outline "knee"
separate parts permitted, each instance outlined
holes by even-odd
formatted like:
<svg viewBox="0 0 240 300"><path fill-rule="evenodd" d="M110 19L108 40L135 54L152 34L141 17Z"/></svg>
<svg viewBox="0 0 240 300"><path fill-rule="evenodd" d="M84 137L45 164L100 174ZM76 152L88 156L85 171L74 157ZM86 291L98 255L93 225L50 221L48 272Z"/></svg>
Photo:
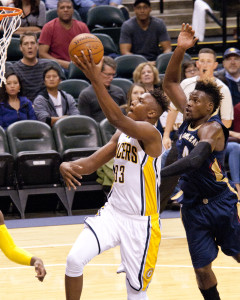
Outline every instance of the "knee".
<svg viewBox="0 0 240 300"><path fill-rule="evenodd" d="M83 270L85 265L84 262L79 255L77 256L70 252L68 256L67 255L66 268L66 275L70 277L75 277L80 276L83 274Z"/></svg>
<svg viewBox="0 0 240 300"><path fill-rule="evenodd" d="M195 272L198 282L204 282L208 280L210 275L210 271L209 268L204 267L202 268L195 269Z"/></svg>

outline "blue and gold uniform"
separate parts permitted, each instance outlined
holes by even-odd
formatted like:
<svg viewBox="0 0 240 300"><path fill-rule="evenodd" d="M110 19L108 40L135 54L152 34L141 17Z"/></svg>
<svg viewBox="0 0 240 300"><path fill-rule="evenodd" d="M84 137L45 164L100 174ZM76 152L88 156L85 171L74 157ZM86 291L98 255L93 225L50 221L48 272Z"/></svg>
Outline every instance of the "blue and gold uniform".
<svg viewBox="0 0 240 300"><path fill-rule="evenodd" d="M179 200L182 205L182 217L187 236L189 248L194 268L200 268L205 266L212 262L216 257L218 253L218 246L221 246L222 251L227 255L233 256L240 252L240 224L237 212L237 203L238 199L237 194L232 183L227 177L224 167L224 159L225 149L222 151L213 151L210 155L198 169L183 174L179 181L181 190ZM187 156L199 142L198 131L201 125L196 128L191 128L190 123L185 120L179 129L179 138L177 145L179 158ZM218 115L214 113L207 122L217 122L221 124L225 138L225 148L228 138L228 131L222 123Z"/></svg>

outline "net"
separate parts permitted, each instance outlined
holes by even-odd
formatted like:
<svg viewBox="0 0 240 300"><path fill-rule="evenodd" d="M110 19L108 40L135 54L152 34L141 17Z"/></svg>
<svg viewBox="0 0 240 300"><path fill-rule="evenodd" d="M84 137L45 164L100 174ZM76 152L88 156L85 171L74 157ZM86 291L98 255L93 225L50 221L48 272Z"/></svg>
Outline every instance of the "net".
<svg viewBox="0 0 240 300"><path fill-rule="evenodd" d="M7 57L7 51L9 44L10 44L13 33L19 28L21 24L21 20L22 10L17 8L5 7L1 7L0 5L0 31L2 32L2 36L0 39L0 85L1 87L3 82L5 83L6 81L4 76L5 74L5 65Z"/></svg>

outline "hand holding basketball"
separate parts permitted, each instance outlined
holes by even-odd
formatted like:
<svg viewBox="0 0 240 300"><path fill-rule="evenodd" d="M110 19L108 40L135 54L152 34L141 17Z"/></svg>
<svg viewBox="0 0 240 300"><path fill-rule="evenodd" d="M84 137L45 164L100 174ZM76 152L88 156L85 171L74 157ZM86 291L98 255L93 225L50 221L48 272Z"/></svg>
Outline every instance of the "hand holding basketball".
<svg viewBox="0 0 240 300"><path fill-rule="evenodd" d="M73 38L69 45L69 53L70 57L73 62L78 63L74 56L75 54L82 63L84 61L82 52L83 50L84 54L89 62L90 62L90 58L89 51L87 50L91 50L92 57L95 64L98 64L101 60L103 56L104 52L104 49L102 44L99 38L92 34L84 33L80 34Z"/></svg>

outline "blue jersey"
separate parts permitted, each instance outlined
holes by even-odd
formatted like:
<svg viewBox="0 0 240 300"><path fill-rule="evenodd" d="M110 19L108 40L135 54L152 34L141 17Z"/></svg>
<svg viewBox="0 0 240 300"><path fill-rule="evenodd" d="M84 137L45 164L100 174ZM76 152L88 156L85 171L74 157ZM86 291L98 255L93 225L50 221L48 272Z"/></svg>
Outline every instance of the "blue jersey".
<svg viewBox="0 0 240 300"><path fill-rule="evenodd" d="M234 193L235 192L232 184L227 177L224 167L224 160L226 144L228 137L228 130L222 123L219 116L217 114L213 114L207 122L211 122L215 121L221 124L225 137L225 146L223 151L213 151L209 157L207 158L199 169L184 173L179 180L180 187L183 193L179 200L185 205L195 205L202 202L205 198L207 199L222 194L227 189ZM190 123L185 120L179 129L179 138L177 142L178 156L179 159L188 155L199 142L198 131L201 125L194 129L190 127Z"/></svg>

